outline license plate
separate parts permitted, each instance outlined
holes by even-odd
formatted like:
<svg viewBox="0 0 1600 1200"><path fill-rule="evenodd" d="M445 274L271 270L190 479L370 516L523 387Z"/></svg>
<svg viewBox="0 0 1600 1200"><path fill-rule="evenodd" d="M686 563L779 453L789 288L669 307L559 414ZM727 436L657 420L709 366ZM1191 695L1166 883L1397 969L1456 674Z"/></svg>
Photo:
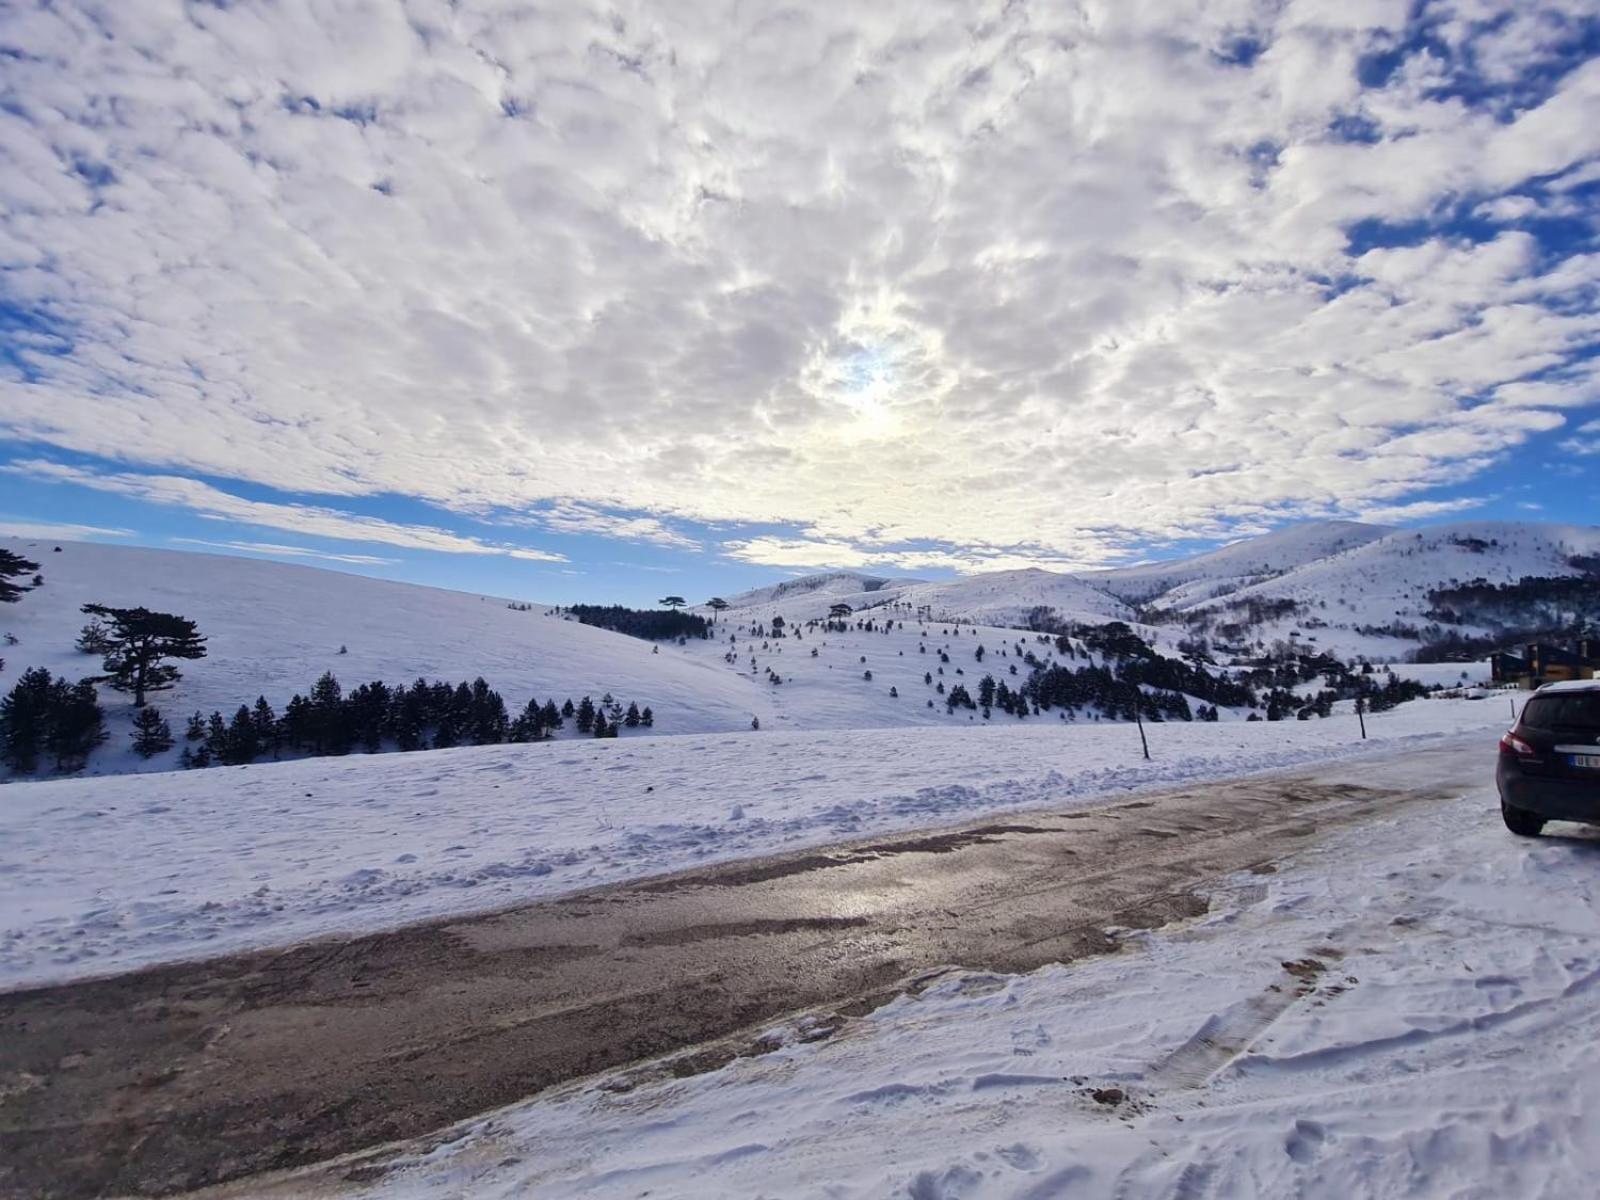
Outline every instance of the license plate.
<svg viewBox="0 0 1600 1200"><path fill-rule="evenodd" d="M1600 769L1600 754L1569 755L1569 765L1577 768Z"/></svg>

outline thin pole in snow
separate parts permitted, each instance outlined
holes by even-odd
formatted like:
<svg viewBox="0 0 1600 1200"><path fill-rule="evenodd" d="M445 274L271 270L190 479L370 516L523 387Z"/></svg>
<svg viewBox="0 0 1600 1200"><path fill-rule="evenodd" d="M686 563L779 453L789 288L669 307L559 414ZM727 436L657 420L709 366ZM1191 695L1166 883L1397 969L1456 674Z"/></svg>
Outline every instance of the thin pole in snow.
<svg viewBox="0 0 1600 1200"><path fill-rule="evenodd" d="M1140 711L1140 701L1143 695L1137 685L1130 685L1133 697L1132 705L1137 726L1139 731L1143 753L1143 757L1146 761L1150 761L1150 754Z"/></svg>
<svg viewBox="0 0 1600 1200"><path fill-rule="evenodd" d="M1361 736L1362 740L1366 740L1367 736L1364 720L1365 701L1363 697L1358 697L1356 704L1356 711L1360 725Z"/></svg>

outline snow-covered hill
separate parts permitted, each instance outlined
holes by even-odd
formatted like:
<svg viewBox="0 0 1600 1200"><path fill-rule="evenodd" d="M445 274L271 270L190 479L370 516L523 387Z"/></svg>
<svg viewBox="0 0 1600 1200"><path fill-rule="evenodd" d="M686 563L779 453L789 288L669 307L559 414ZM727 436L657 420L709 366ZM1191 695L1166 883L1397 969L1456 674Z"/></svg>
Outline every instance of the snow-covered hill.
<svg viewBox="0 0 1600 1200"><path fill-rule="evenodd" d="M1415 652L1421 643L1415 638L1387 636L1374 631L1398 625L1419 630L1430 622L1431 591L1480 579L1497 584L1513 583L1527 576L1548 578L1577 577L1585 572L1573 559L1600 554L1600 528L1525 522L1451 522L1416 530L1392 531L1327 556L1315 558L1275 576L1218 596L1194 596L1179 588L1152 601L1155 605L1189 614L1214 615L1218 622L1238 621L1252 602L1293 601L1296 611L1255 624L1253 637L1269 642L1292 633L1342 656L1361 654L1380 659L1399 659ZM1469 636L1493 634L1487 627L1467 625L1456 631Z"/></svg>
<svg viewBox="0 0 1600 1200"><path fill-rule="evenodd" d="M1152 604L1167 607L1202 599L1312 563L1382 538L1395 531L1388 527L1345 521L1308 522L1187 558L1111 570L1083 576L1087 581L1134 604Z"/></svg>
<svg viewBox="0 0 1600 1200"><path fill-rule="evenodd" d="M748 728L754 689L707 657L653 651L644 641L562 619L541 608L514 610L502 599L254 559L96 544L22 542L7 539L0 544L39 562L46 582L14 604L0 606L0 636L10 633L17 643L1 647L0 691L8 690L25 669L42 666L73 679L99 672L99 659L74 650L85 601L174 612L193 619L209 641L207 658L181 664L183 678L173 690L151 696L175 727L195 710L229 713L262 694L279 710L295 691L304 693L321 673L331 670L347 688L374 679L398 685L423 677L454 682L483 676L515 710L532 697L563 699L606 694L654 707L658 732L704 732ZM102 688L112 736L92 765L101 770L136 769L139 761L124 755L129 703L123 695ZM151 761L150 770L172 765L166 755Z"/></svg>
<svg viewBox="0 0 1600 1200"><path fill-rule="evenodd" d="M193 711L229 713L262 695L278 710L328 670L348 689L375 679L398 685L422 677L454 683L482 675L514 712L529 700L612 696L654 708L654 729L625 731L625 736L772 729L854 729L970 725L971 712L946 710L938 684L975 683L986 671L1026 675L1016 644L1027 635L982 625L922 626L907 619L884 632L881 612L875 628L769 640L746 632L781 613L797 623L846 595L868 608L870 577L832 577L824 583L763 589L766 601L726 612L711 639L655 643L584 625L544 607L512 609L507 600L254 559L96 544L10 542L2 544L41 563L46 584L0 610L0 637L11 633L17 644L1 647L0 694L10 689L24 670L40 666L71 680L100 673L100 660L74 649L86 602L145 607L189 616L209 640L207 658L180 664L183 677L175 688L150 697L178 733ZM133 711L129 697L102 687L109 739L90 759L89 773L171 770L182 746L146 761L133 756L128 743ZM974 588L974 601L983 601L981 578L941 586ZM977 664L980 645L992 656L986 669Z"/></svg>
<svg viewBox="0 0 1600 1200"><path fill-rule="evenodd" d="M1026 629L1037 610L1049 608L1057 620L1070 623L1151 622L1169 644L1190 633L1227 629L1225 640L1253 649L1295 636L1309 648L1380 661L1402 661L1414 655L1423 643L1405 629L1421 633L1431 620L1431 591L1476 580L1507 584L1528 576L1555 578L1583 575L1574 558L1600 554L1600 528L1525 522L1455 522L1412 531L1347 521L1306 523L1187 558L1077 575L1034 569L979 574L944 583L889 579L844 572L812 576L730 598L728 619L765 624L778 615L790 623L825 617L832 604L847 603L857 617L870 610L892 617ZM1489 637L1495 630L1469 624L1455 630L1465 637ZM1399 626L1402 636L1373 632Z"/></svg>
<svg viewBox="0 0 1600 1200"><path fill-rule="evenodd" d="M1096 584L1072 575L1039 569L1021 569L979 574L942 582L873 577L846 572L809 576L728 598L728 615L743 621L768 622L775 614L792 623L825 618L834 605L847 604L855 614L880 609L883 615L913 617L921 615L932 621L1024 629L1030 611L1047 606L1063 619L1088 623L1134 619L1134 609Z"/></svg>

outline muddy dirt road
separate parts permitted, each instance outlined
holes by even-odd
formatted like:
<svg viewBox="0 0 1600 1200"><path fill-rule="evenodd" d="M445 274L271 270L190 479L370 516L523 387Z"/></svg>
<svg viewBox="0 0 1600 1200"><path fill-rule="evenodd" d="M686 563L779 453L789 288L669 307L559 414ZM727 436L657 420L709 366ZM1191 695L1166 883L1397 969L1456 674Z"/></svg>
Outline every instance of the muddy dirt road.
<svg viewBox="0 0 1600 1200"><path fill-rule="evenodd" d="M311 1161L432 1129L580 1076L708 1042L788 1012L823 1008L843 1019L885 1000L919 973L947 964L1017 972L1114 948L1117 928L1152 927L1204 911L1207 880L1243 869L1264 869L1331 829L1481 784L1485 757L1458 744L1289 775L1207 784L923 835L900 835L622 885L484 916L417 926L389 933L157 969L86 983L0 995L0 1195L38 1197L159 1194ZM732 1050L690 1056L677 1070L707 1069Z"/></svg>

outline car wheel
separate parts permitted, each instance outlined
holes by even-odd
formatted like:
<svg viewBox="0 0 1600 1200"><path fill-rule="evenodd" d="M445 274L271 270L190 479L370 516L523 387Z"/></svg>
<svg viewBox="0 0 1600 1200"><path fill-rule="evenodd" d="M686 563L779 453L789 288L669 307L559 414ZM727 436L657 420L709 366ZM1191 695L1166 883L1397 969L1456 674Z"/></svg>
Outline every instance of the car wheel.
<svg viewBox="0 0 1600 1200"><path fill-rule="evenodd" d="M1514 834L1524 837L1535 837L1540 834L1546 822L1545 818L1510 805L1502 799L1501 804L1502 817L1507 828Z"/></svg>

